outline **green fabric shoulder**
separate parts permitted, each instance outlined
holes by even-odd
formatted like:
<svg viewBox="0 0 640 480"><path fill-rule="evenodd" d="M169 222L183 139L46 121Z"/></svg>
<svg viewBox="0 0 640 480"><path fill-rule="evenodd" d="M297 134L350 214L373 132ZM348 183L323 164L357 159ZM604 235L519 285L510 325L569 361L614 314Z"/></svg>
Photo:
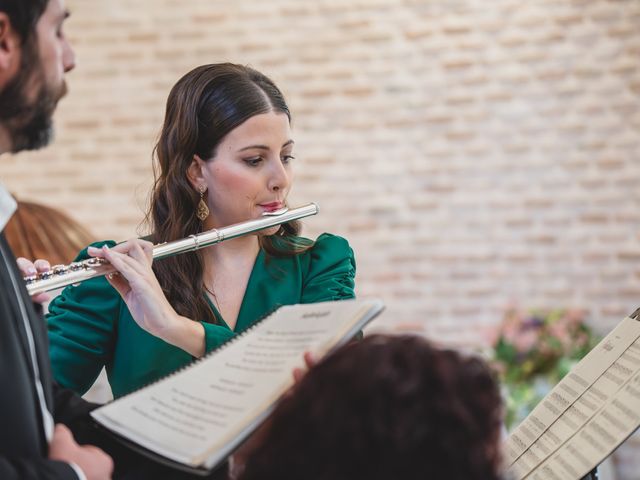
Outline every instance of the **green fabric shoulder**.
<svg viewBox="0 0 640 480"><path fill-rule="evenodd" d="M313 247L303 255L308 263L308 269L304 281L301 303L311 303L352 298L356 297L354 292L356 267L354 253L345 238L325 233L318 237Z"/></svg>

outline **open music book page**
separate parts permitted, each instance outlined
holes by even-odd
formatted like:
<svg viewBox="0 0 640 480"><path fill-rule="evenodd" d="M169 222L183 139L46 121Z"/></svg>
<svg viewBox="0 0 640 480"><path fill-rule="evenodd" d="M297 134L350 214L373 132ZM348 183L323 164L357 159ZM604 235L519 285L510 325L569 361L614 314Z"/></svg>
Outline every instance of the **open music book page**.
<svg viewBox="0 0 640 480"><path fill-rule="evenodd" d="M543 480L578 480L591 471L609 455L640 426L640 308L630 316L626 318L574 367L535 408L529 416L514 430L505 443L506 451L505 455L509 478Z"/></svg>
<svg viewBox="0 0 640 480"><path fill-rule="evenodd" d="M303 353L308 350L322 356L351 339L367 323L382 311L384 305L378 300L343 300L341 301L295 305L281 307L247 331L200 360L159 381L95 410L92 415L96 421L126 440L144 448L143 453L154 453L179 464L173 466L202 473L211 470L225 459L270 413L278 399L293 384L292 369L303 366Z"/></svg>

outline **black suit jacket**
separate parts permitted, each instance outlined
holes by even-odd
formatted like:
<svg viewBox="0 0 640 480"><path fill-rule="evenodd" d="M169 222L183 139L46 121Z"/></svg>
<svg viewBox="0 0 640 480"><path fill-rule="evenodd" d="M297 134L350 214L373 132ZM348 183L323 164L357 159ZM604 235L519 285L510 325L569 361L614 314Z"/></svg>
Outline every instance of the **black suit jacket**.
<svg viewBox="0 0 640 480"><path fill-rule="evenodd" d="M43 318L34 308L23 282L14 257L3 235L0 235L0 342L0 478L4 480L53 479L77 479L74 470L66 463L48 460L48 446L44 431L43 422L32 362L36 360L48 411L58 413L54 418L58 423L62 418L67 423L73 423L86 418L91 406L69 392L54 386L49 362L47 332ZM36 359L32 359L28 336L22 317L20 300L29 321Z"/></svg>

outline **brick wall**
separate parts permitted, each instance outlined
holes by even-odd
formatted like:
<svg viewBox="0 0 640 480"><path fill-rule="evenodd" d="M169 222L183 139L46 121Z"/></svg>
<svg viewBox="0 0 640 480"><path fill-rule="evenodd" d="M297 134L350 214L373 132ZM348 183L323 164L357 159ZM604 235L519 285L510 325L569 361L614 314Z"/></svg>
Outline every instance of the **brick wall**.
<svg viewBox="0 0 640 480"><path fill-rule="evenodd" d="M286 93L293 110L298 159L294 202L316 201L322 206L322 216L306 221L309 236L327 230L348 236L359 259L359 293L384 296L389 308L379 325L423 331L446 341L478 344L509 302L527 306L575 306L587 308L593 323L604 331L640 304L640 4L637 0L514 1L325 0L314 2L287 0L259 1L167 0L111 1L67 0L74 14L66 26L78 56L78 67L69 77L71 94L61 104L57 117L58 133L55 147L2 160L0 175L17 195L44 201L66 210L102 237L121 239L134 235L144 209L151 176L150 152L161 122L167 92L180 75L198 64L228 60L249 64L271 75Z"/></svg>
<svg viewBox="0 0 640 480"><path fill-rule="evenodd" d="M323 208L320 216L306 221L309 236L328 230L348 237L358 254L358 293L384 297L389 308L377 327L424 332L448 343L481 344L508 305L586 308L595 327L605 332L640 303L640 2L636 0L322 0L312 1L202 0L66 0L74 13L66 28L77 49L78 67L69 77L71 94L62 102L57 117L58 133L55 147L2 160L0 176L17 195L60 206L92 229L98 237L123 239L134 235L142 216L151 179L150 152L162 120L164 102L172 84L195 65L226 60L252 65L273 77L285 92L292 108L298 159L293 204L316 200Z"/></svg>

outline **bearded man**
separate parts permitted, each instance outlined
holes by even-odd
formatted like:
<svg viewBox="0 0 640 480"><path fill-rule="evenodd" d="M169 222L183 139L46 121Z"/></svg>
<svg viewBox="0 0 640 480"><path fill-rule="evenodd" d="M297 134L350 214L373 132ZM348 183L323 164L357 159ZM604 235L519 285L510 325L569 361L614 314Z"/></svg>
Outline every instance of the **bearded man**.
<svg viewBox="0 0 640 480"><path fill-rule="evenodd" d="M29 298L22 277L33 269L43 271L49 268L48 262L19 259L19 269L4 236L0 233L0 389L0 480L66 479L95 480L114 478L125 480L159 479L168 480L182 480L196 477L155 463L129 450L98 430L88 414L97 405L86 402L69 390L62 389L53 381L49 361L47 332L39 303L41 297ZM40 148L48 144L52 136L52 116L58 102L66 93L65 74L75 67L74 54L64 34L63 25L69 14L62 0L0 0L0 154ZM0 183L0 232L15 211L16 202ZM226 477L223 469L207 477L211 479Z"/></svg>
<svg viewBox="0 0 640 480"><path fill-rule="evenodd" d="M0 417L0 476L3 480L22 479L106 479L111 477L113 466L111 458L97 447L77 444L70 430L59 421L72 426L86 415L92 407L69 392L59 388L53 383L50 369L45 325L27 293L14 257L4 238L0 235ZM40 148L48 144L52 135L52 116L58 102L66 92L64 75L74 68L74 54L64 34L63 24L68 15L62 0L0 0L0 154ZM15 211L15 201L0 184L0 231Z"/></svg>

